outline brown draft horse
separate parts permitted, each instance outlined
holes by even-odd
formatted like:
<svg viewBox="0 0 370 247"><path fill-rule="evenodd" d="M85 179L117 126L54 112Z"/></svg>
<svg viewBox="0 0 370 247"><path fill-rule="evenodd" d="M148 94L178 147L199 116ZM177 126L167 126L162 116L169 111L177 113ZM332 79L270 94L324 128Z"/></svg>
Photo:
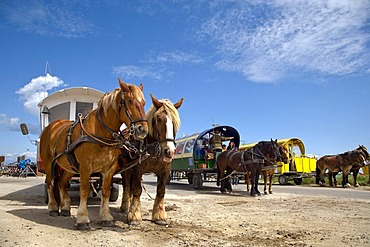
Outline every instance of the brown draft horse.
<svg viewBox="0 0 370 247"><path fill-rule="evenodd" d="M317 170L317 177L321 177L319 183L321 186L325 186L325 180L324 178L326 169L328 169L329 173L337 173L342 171L342 176L343 178L342 183L342 187L349 187L350 185L348 182L348 175L353 166L353 165L357 165L362 166L364 165L368 156L367 150L364 152L361 147L352 151L350 151L336 155L327 155L320 158L316 163L317 167L316 172Z"/></svg>
<svg viewBox="0 0 370 247"><path fill-rule="evenodd" d="M360 186L357 182L357 176L359 172L359 169L365 164L363 163L353 163L353 165L349 173L353 173L354 182L353 186L355 187L359 187ZM337 184L336 176L338 173L338 172L329 172L329 182L330 186L335 186L336 188ZM369 154L366 147L362 145L358 145L360 146L355 150L353 151L358 152L362 152L366 160L370 159L369 158ZM342 163L344 161L354 162L350 160L352 159L354 154L352 150L352 154L351 152L347 152L347 159L345 156L341 158ZM349 184L348 177L349 174L347 174L345 183L348 184ZM334 178L334 182L333 184L333 180Z"/></svg>
<svg viewBox="0 0 370 247"><path fill-rule="evenodd" d="M156 223L162 225L167 225L167 214L165 210L164 200L165 192L165 185L171 171L171 164L175 149L175 135L179 128L180 124L180 118L177 109L182 105L183 97L175 104L166 99L158 100L151 94L153 104L147 113L147 119L149 128L149 132L145 140L147 145L147 151L150 155L150 157L135 167L122 173L123 195L121 209L127 216L127 222L131 225L139 225L142 220L142 216L140 198L142 191L142 175L145 173L155 173L157 177L157 191L152 213L152 220ZM131 161L127 155L121 162L127 163Z"/></svg>
<svg viewBox="0 0 370 247"><path fill-rule="evenodd" d="M234 171L246 173L250 172L251 182L251 196L254 196L262 194L258 190L258 181L260 173L266 162L272 164L278 161L282 161L282 157L277 140L273 141L271 138L271 141L262 141L258 143L253 147L247 150L241 151L230 150L221 153L218 157L216 162L217 164L217 170L218 174L217 179L217 186L221 185L220 189L223 194L225 191L225 187L231 187L225 179L227 178L228 174L232 174Z"/></svg>
<svg viewBox="0 0 370 247"><path fill-rule="evenodd" d="M272 183L273 177L275 173L275 168L269 169L267 168L272 165L266 163L264 167L261 172L262 172L264 180L264 193L265 195L274 193L273 192L272 189ZM279 149L281 156L282 162L284 163L288 163L289 159L288 160L289 154L289 153L285 145L279 145ZM250 180L249 176L250 176L249 172L245 174L245 179L247 187L247 191L249 191ZM267 179L269 179L269 189L267 193L267 190ZM273 162L273 160L269 160L272 162Z"/></svg>
<svg viewBox="0 0 370 247"><path fill-rule="evenodd" d="M45 166L47 191L49 197L48 208L50 216L56 216L60 213L64 216L70 216L70 210L71 200L66 189L68 182L74 174L80 173L80 201L77 213L77 230L87 230L91 229L87 206L87 201L90 190L89 178L92 173L100 173L102 178L102 194L99 218L103 226L111 226L115 223L109 209L109 200L112 178L119 168L118 161L123 145L126 141L120 135L119 128L124 123L131 127L130 132L133 137L138 140L144 139L148 132L148 125L145 119L145 100L142 92L143 87L124 83L118 77L120 88L104 95L99 102L98 107L87 115L83 120L81 116L76 122L65 120L57 120L48 125L43 131L40 138L40 154Z"/></svg>

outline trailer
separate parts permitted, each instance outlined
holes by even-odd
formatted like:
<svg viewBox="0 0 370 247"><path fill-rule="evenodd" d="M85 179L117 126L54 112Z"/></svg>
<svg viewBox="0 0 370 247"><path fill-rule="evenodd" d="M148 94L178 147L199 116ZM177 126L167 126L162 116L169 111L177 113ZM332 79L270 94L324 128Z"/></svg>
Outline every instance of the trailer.
<svg viewBox="0 0 370 247"><path fill-rule="evenodd" d="M226 126L217 126L192 135L181 138L176 140L177 145L174 157L172 161L172 165L171 174L168 181L182 179L188 179L189 184L192 184L194 189L201 189L203 185L203 182L210 181L216 181L217 175L217 170L215 166L215 154L213 153L210 141L216 130L219 130L222 137L231 137L234 142L236 147L239 147L240 141L240 137L239 133L234 127L224 125ZM223 143L225 146L228 141L224 141Z"/></svg>

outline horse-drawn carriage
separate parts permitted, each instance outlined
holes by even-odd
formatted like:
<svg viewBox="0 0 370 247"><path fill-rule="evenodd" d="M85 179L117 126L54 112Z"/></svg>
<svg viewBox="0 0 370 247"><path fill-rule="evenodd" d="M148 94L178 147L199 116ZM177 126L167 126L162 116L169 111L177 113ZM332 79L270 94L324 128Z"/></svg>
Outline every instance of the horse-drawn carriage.
<svg viewBox="0 0 370 247"><path fill-rule="evenodd" d="M204 181L215 181L217 174L217 169L215 169L215 155L212 150L210 141L216 131L220 131L221 137L231 137L234 142L236 147L239 147L240 141L240 136L238 131L234 128L230 126L216 126L213 128L205 130L203 132L184 137L176 140L177 145L174 157L172 163L171 175L169 179L173 180L187 178L189 183L192 184L195 189L201 189Z"/></svg>
<svg viewBox="0 0 370 247"><path fill-rule="evenodd" d="M302 182L303 178L310 177L314 177L316 173L316 156L305 154L305 147L303 141L298 138L288 138L277 140L279 145L283 145L287 149L289 154L287 163L281 162L279 164L275 169L274 173L278 178L279 183L283 185L287 184L289 180L293 180L295 184L300 185ZM257 144L255 142L250 144L244 144L239 147L240 150L245 150Z"/></svg>

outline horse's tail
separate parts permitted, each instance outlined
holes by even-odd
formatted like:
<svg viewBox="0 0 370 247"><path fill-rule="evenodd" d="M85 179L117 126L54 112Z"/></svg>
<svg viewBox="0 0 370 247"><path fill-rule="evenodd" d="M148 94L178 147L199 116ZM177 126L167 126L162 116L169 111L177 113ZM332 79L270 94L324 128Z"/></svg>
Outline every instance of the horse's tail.
<svg viewBox="0 0 370 247"><path fill-rule="evenodd" d="M320 183L320 179L321 171L317 166L316 169L316 184L319 184Z"/></svg>

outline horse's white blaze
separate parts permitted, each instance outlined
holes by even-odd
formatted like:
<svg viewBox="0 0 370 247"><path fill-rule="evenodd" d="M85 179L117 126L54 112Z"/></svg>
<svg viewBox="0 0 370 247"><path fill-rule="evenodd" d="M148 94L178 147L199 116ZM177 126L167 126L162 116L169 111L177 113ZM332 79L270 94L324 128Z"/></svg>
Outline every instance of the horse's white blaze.
<svg viewBox="0 0 370 247"><path fill-rule="evenodd" d="M169 139L174 139L173 130L173 123L170 117L168 116L165 117L167 118L166 125L166 138ZM175 150L175 146L173 141L169 141L168 143L167 141L167 145L170 149L170 150L174 152Z"/></svg>

